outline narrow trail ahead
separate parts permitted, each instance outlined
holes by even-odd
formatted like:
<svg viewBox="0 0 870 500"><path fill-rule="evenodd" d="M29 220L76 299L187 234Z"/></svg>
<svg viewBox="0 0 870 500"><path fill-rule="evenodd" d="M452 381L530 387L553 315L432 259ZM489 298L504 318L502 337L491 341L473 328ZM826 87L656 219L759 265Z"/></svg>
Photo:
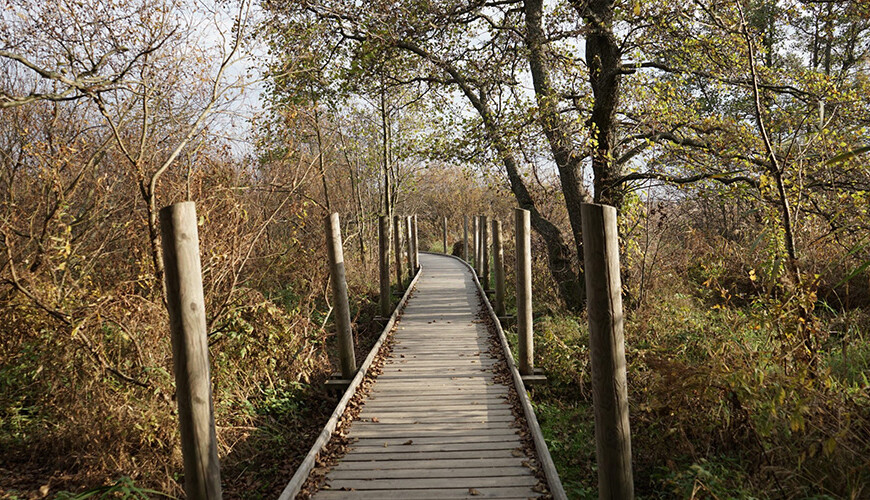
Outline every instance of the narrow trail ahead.
<svg viewBox="0 0 870 500"><path fill-rule="evenodd" d="M327 488L316 493L317 500L344 499L531 498L542 495L535 490L539 480L527 465L530 460L523 448L519 428L508 401L509 387L497 381L492 368L499 362L490 352L490 333L478 315L481 307L472 275L460 261L444 256L421 254L422 274L394 335L394 347L360 415L349 428L348 436L352 442L348 453L327 475Z"/></svg>

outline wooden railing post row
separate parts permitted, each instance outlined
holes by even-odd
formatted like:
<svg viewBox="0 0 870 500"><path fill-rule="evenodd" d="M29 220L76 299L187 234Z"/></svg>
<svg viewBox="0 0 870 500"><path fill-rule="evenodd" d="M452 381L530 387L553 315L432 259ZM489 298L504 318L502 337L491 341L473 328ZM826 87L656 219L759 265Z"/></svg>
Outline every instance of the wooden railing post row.
<svg viewBox="0 0 870 500"><path fill-rule="evenodd" d="M583 231L584 261L586 286L595 427L600 499L633 499L633 485L625 355L617 222L617 215L614 207L595 204L581 204L581 215Z"/></svg>
<svg viewBox="0 0 870 500"><path fill-rule="evenodd" d="M505 296L505 281L504 258L501 221L493 220L492 223L493 243L495 286L495 309L496 316L501 317L505 316L505 306L504 302Z"/></svg>
<svg viewBox="0 0 870 500"><path fill-rule="evenodd" d="M341 373L343 379L349 380L353 378L356 372L356 366L350 316L342 241L339 217L338 212L325 217L326 240L330 271L330 280L332 289L335 323L337 328L337 332Z"/></svg>
<svg viewBox="0 0 870 500"><path fill-rule="evenodd" d="M408 268L408 274L411 280L415 274L413 255L413 242L411 220L411 216L406 216L405 219L406 251L406 261Z"/></svg>
<svg viewBox="0 0 870 500"><path fill-rule="evenodd" d="M448 234L447 223L448 225L447 217L443 217L443 237L444 253L449 255L451 253L448 248Z"/></svg>
<svg viewBox="0 0 870 500"><path fill-rule="evenodd" d="M383 215L379 217L379 269L380 291L379 304L381 317L386 318L390 317L391 307L390 276L390 222L387 215Z"/></svg>
<svg viewBox="0 0 870 500"><path fill-rule="evenodd" d="M210 377L204 296L202 283L196 211L194 202L182 202L163 208L159 212L165 276L167 306L169 315L185 480L185 493L189 500L214 500L222 498L218 450L213 413L213 404Z"/></svg>
<svg viewBox="0 0 870 500"><path fill-rule="evenodd" d="M482 248L481 257L482 261L481 276L481 280L484 290L487 291L491 289L490 274L490 269L489 226L489 216L482 216L481 232Z"/></svg>
<svg viewBox="0 0 870 500"><path fill-rule="evenodd" d="M419 261L419 244L418 233L417 214L413 215L411 220L412 226L412 237L413 259L413 275L418 271L420 266Z"/></svg>
<svg viewBox="0 0 870 500"><path fill-rule="evenodd" d="M404 290L403 281L401 232L400 216L393 216L393 232L395 236L393 241L395 257L396 269L397 288L400 292Z"/></svg>
<svg viewBox="0 0 870 500"><path fill-rule="evenodd" d="M469 262L469 257L468 252L469 248L468 227L468 217L466 214L463 218L463 253L462 258L467 262Z"/></svg>
<svg viewBox="0 0 870 500"><path fill-rule="evenodd" d="M534 374L533 319L532 312L531 240L530 211L517 208L515 212L516 254L516 291L517 313L519 370L521 375L529 376Z"/></svg>

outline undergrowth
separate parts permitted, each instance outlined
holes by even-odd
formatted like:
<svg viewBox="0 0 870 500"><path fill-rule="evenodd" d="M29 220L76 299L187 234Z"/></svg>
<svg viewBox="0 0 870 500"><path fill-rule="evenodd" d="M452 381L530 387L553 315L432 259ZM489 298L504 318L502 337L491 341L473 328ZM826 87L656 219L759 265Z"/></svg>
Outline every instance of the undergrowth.
<svg viewBox="0 0 870 500"><path fill-rule="evenodd" d="M869 350L860 333L866 328L865 315L860 311L825 319L829 325L839 325L842 333L833 335L820 347L818 364L812 369L797 362L800 356L782 350L792 343L782 340L782 329L773 324L772 312L756 303L743 306L716 306L700 288L695 295L677 292L650 300L646 306L629 314L625 327L634 472L637 495L646 498L861 498L869 492L870 474L867 458L870 447ZM549 315L536 320L536 358L548 375L549 385L534 388L531 394L544 432L565 487L575 498L595 498L597 479L586 320Z"/></svg>

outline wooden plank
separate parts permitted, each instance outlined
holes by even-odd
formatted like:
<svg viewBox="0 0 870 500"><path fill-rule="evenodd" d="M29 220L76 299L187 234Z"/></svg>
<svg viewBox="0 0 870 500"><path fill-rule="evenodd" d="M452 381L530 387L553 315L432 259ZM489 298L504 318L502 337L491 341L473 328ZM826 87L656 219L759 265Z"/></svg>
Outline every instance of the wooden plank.
<svg viewBox="0 0 870 500"><path fill-rule="evenodd" d="M485 458L463 459L432 459L428 460L414 459L385 461L381 460L355 461L342 461L334 470L386 470L430 468L428 469L458 468L489 467L521 467L523 461L528 459L521 457L512 457L508 458Z"/></svg>
<svg viewBox="0 0 870 500"><path fill-rule="evenodd" d="M418 437L413 439L413 443L418 444L441 444L464 443L478 443L505 442L507 441L519 443L519 439L518 435L481 435L476 434L467 436ZM356 446L376 446L378 447L403 445L408 439L392 437L380 438L352 438Z"/></svg>
<svg viewBox="0 0 870 500"><path fill-rule="evenodd" d="M470 404L475 406L490 405L510 407L506 399L498 395L481 394L477 395L469 394L464 394L460 393L444 395L438 395L441 397L428 397L425 399L413 399L411 394L392 396L388 396L382 395L377 398L367 400L364 405L363 409L374 409L411 406L415 406L419 407L426 406L440 406Z"/></svg>
<svg viewBox="0 0 870 500"><path fill-rule="evenodd" d="M476 460L503 458L520 458L514 456L511 450L469 450L467 451L433 452L419 453L418 460L458 459L478 459ZM342 460L347 462L358 461L370 461L374 460L385 461L391 460L396 461L408 461L414 459L406 453L398 453L391 450L392 447L386 447L382 452L360 453L352 452L345 456Z"/></svg>
<svg viewBox="0 0 870 500"><path fill-rule="evenodd" d="M475 388L463 387L434 388L424 391L420 391L415 388L409 389L399 387L389 388L377 388L371 393L377 397L384 397L405 396L417 394L431 396L470 395L508 395L507 388L499 385L490 386Z"/></svg>
<svg viewBox="0 0 870 500"><path fill-rule="evenodd" d="M418 489L447 488L473 488L477 489L483 487L535 486L539 480L530 474L525 476L462 478L402 479L377 479L369 480L347 479L340 479L329 481L330 489L339 489L344 488L358 490L374 490L397 489L409 490Z"/></svg>
<svg viewBox="0 0 870 500"><path fill-rule="evenodd" d="M387 428L381 429L359 429L354 432L351 437L363 438L368 437L377 437L381 438L392 437L415 438L420 437L441 437L456 436L479 435L498 435L507 437L516 434L516 431L512 429L469 429L437 430L431 431L424 428L419 430L411 430L404 432L392 432Z"/></svg>
<svg viewBox="0 0 870 500"><path fill-rule="evenodd" d="M363 416L377 416L381 414L397 417L394 413L408 413L412 416L425 412L430 412L428 416L457 416L465 414L476 414L493 415L508 414L512 407L505 401L473 401L465 400L453 401L446 399L442 403L434 400L422 402L407 402L403 404L391 405L377 405L373 403L362 408Z"/></svg>
<svg viewBox="0 0 870 500"><path fill-rule="evenodd" d="M370 397L365 400L365 406L371 405L375 406L388 403L393 404L400 404L408 402L422 401L463 401L467 400L472 401L480 401L497 402L506 401L507 398L503 395L497 394L486 394L477 395L465 394L458 390L457 393L452 393L445 397L442 395L424 394L414 395L381 395L374 397Z"/></svg>
<svg viewBox="0 0 870 500"><path fill-rule="evenodd" d="M423 431L430 433L438 433L446 431L453 432L459 430L508 430L515 431L516 428L505 422L483 422L468 420L460 424L452 423L416 423L410 422L394 423L390 423L366 421L355 421L352 426L350 432L352 436L362 435L361 433L371 431L383 435L407 433L409 435Z"/></svg>
<svg viewBox="0 0 870 500"><path fill-rule="evenodd" d="M466 451L489 450L513 450L520 446L517 440L505 441L485 443L453 443L431 444L417 444L415 441L410 444L403 443L398 446L394 446L390 448L393 452L404 453L433 452ZM362 453L378 452L383 449L383 445L371 446L366 446L352 445L351 450Z"/></svg>
<svg viewBox="0 0 870 500"><path fill-rule="evenodd" d="M368 418L375 417L379 415L398 417L400 416L415 417L424 412L449 412L450 415L459 416L495 415L510 414L510 406L504 403L490 405L484 404L470 405L472 404L452 404L446 403L441 405L435 404L409 404L403 407L384 407L376 408L364 407L360 416Z"/></svg>
<svg viewBox="0 0 870 500"><path fill-rule="evenodd" d="M317 498L322 498L326 500L340 499L355 500L388 500L392 499L413 500L469 499L495 498L500 499L518 499L539 498L540 494L527 487L510 487L506 488L476 488L476 495L472 495L467 489L441 489L419 490L396 490L350 491L323 490L317 494Z"/></svg>
<svg viewBox="0 0 870 500"><path fill-rule="evenodd" d="M431 412L428 413L421 412L412 416L391 416L389 413L385 414L372 414L378 419L378 423L385 424L450 424L456 426L462 425L464 422L481 423L506 422L513 422L515 419L511 413L507 412L496 415L492 415L484 413L477 415L463 415L431 416Z"/></svg>
<svg viewBox="0 0 870 500"><path fill-rule="evenodd" d="M474 371L456 372L446 371L440 374L434 373L417 373L394 371L386 371L379 376L379 381L390 382L397 380L401 381L406 380L428 381L433 380L463 380L467 379L472 380L484 380L489 381L493 380L493 375L490 371L478 369Z"/></svg>
<svg viewBox="0 0 870 500"><path fill-rule="evenodd" d="M443 369L445 364L445 360L427 360L414 358L413 362L409 363L410 360L406 358L392 358L385 364L385 368L398 367L414 367L420 369ZM458 368L470 366L473 367L479 366L492 367L498 362L494 359L488 359L481 357L472 358L464 357L456 357L448 360L450 367Z"/></svg>
<svg viewBox="0 0 870 500"><path fill-rule="evenodd" d="M529 476L529 469L525 467L490 467L432 469L427 467L418 469L403 469L372 471L368 470L335 470L328 474L328 479L334 480L355 479L369 480L374 479L414 479L437 478L460 478L522 476Z"/></svg>

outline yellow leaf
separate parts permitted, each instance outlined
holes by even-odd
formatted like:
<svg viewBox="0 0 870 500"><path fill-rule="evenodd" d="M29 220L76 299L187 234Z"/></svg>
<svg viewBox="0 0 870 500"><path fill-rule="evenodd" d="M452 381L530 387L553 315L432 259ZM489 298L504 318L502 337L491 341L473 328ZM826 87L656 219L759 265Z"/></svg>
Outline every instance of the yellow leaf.
<svg viewBox="0 0 870 500"><path fill-rule="evenodd" d="M823 445L823 452L825 456L830 456L834 452L837 443L835 438L828 438Z"/></svg>

